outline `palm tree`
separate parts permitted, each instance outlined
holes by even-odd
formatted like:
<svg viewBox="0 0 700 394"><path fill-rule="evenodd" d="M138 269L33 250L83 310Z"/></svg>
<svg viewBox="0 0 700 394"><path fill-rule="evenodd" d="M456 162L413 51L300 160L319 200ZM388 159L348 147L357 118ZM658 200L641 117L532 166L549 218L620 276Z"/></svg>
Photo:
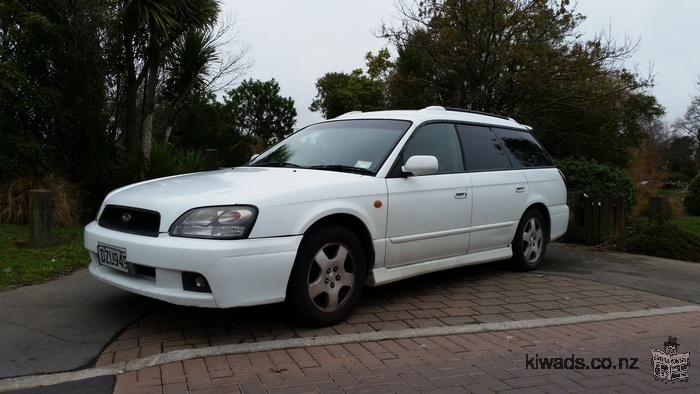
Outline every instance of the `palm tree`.
<svg viewBox="0 0 700 394"><path fill-rule="evenodd" d="M164 94L174 98L171 109L166 121L163 138L163 142L167 143L177 116L183 107L192 90L203 88L206 84L204 77L210 64L219 58L216 49L215 38L210 30L196 29L190 29L176 41L165 66L167 72L169 76L165 82Z"/></svg>
<svg viewBox="0 0 700 394"><path fill-rule="evenodd" d="M162 67L175 42L191 29L204 29L212 26L216 21L220 8L217 0L120 0L116 4L123 32L124 60L127 74L126 89L126 116L124 130L128 145L133 145L140 137L143 162L148 163L152 147L153 125L156 92ZM139 103L139 94L140 89L143 95ZM139 104L141 105L141 112L139 115Z"/></svg>

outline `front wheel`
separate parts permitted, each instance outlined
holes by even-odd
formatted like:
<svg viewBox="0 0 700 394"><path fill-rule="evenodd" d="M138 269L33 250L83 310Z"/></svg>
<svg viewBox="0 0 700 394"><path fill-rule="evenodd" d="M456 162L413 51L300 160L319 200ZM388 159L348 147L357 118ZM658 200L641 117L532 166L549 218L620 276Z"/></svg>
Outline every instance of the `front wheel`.
<svg viewBox="0 0 700 394"><path fill-rule="evenodd" d="M542 262L545 254L548 238L548 232L546 222L541 212L535 209L529 209L523 216L519 224L513 241L512 248L513 255L512 259L515 265L520 269L527 271L536 270Z"/></svg>
<svg viewBox="0 0 700 394"><path fill-rule="evenodd" d="M349 315L359 300L363 291L366 274L366 264L362 246L352 232L342 226L332 225L320 228L305 236L299 249L287 288L287 302L302 322L314 326L327 326L341 322Z"/></svg>

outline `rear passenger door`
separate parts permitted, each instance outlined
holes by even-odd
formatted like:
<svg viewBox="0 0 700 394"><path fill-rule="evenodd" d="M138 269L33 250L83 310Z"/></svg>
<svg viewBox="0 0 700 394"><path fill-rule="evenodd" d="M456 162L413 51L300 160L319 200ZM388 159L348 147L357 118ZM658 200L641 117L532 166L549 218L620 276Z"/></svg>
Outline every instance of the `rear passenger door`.
<svg viewBox="0 0 700 394"><path fill-rule="evenodd" d="M471 178L472 186L473 211L471 221L471 236L469 253L507 247L511 243L527 199L528 183L523 173L514 167L505 148L491 129L485 126L460 124L457 128L463 151L466 169Z"/></svg>

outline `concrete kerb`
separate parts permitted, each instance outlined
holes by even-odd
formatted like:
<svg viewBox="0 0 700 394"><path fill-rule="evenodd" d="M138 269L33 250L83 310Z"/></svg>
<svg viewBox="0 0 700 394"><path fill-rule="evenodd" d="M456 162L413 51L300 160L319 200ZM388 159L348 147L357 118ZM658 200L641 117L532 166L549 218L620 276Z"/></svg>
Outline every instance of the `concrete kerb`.
<svg viewBox="0 0 700 394"><path fill-rule="evenodd" d="M376 332L281 340L256 343L234 344L195 349L179 350L95 368L71 372L19 377L0 380L0 391L12 391L59 384L103 376L116 375L175 362L207 357L305 347L335 345L342 344L422 337L455 335L536 328L645 317L695 312L700 312L700 306L696 305L650 309L637 311L621 312L554 318L440 327Z"/></svg>

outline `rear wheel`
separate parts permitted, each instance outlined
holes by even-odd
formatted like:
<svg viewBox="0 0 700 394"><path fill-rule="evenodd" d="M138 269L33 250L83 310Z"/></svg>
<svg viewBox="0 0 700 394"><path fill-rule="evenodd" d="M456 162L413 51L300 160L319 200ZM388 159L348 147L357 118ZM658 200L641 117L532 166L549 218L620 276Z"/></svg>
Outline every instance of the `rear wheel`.
<svg viewBox="0 0 700 394"><path fill-rule="evenodd" d="M302 242L290 278L287 291L287 302L305 324L316 326L327 326L341 322L347 317L358 302L363 291L366 274L366 266L365 257L361 245L352 232L342 226L330 225L318 229L307 235Z"/></svg>
<svg viewBox="0 0 700 394"><path fill-rule="evenodd" d="M519 269L529 271L537 269L541 263L545 254L548 238L548 231L545 219L539 210L533 209L529 209L523 216L518 226L512 245L513 256L512 260Z"/></svg>

